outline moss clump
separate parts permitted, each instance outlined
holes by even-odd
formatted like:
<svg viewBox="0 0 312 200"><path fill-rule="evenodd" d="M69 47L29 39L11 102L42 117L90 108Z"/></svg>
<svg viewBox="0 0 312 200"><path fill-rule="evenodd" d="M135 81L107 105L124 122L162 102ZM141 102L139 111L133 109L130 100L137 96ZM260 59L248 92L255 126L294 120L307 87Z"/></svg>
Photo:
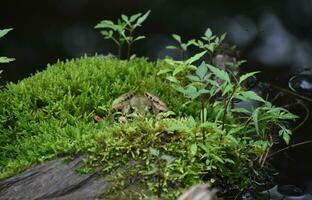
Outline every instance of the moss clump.
<svg viewBox="0 0 312 200"><path fill-rule="evenodd" d="M163 98L176 113L186 112L186 110L178 110L182 103L174 90L160 79L156 74L163 63L152 63L144 59L135 59L128 61L122 61L112 58L106 58L98 56L72 60L49 65L45 71L36 74L15 84L9 84L0 91L0 178L4 178L28 167L33 164L40 162L62 153L78 152L92 145L91 140L100 129L92 122L95 114L103 116L107 115L112 102L118 96L132 89L137 89L143 91L148 91Z"/></svg>
<svg viewBox="0 0 312 200"><path fill-rule="evenodd" d="M192 118L181 118L179 119L166 119L159 121L143 119L126 124L116 124L108 126L96 137L97 144L89 149L90 155L88 162L89 166L96 168L102 167L104 175L110 174L110 177L114 184L110 191L105 194L106 198L109 195L124 195L128 197L133 196L133 199L143 199L145 194L149 194L155 197L161 197L167 199L174 199L186 189L193 185L203 181L209 181L214 182L219 186L224 186L228 189L238 189L247 188L249 183L249 178L252 173L250 159L260 155L263 151L259 150L259 146L253 139L237 135L234 139L233 134L225 134L220 131L219 127L211 125L210 130L204 142L202 139L202 126ZM124 188L135 185L132 189L124 190ZM219 138L223 136L222 142ZM153 198L149 195L148 199Z"/></svg>

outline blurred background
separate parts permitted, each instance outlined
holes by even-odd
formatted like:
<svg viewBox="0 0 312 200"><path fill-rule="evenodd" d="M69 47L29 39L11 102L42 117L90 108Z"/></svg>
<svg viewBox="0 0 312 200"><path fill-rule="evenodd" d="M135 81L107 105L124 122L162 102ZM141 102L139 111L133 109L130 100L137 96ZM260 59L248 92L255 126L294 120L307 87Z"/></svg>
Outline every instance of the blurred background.
<svg viewBox="0 0 312 200"><path fill-rule="evenodd" d="M133 0L129 1L121 0L48 0L44 1L34 0L23 1L19 0L1 1L0 28L14 27L14 31L10 32L6 37L0 40L0 54L16 58L16 61L0 67L5 71L3 75L4 80L15 81L28 76L38 70L44 69L48 63L55 63L58 59L62 60L79 57L85 54L90 55L98 54L117 53L113 43L103 40L98 30L92 28L102 19L116 20L122 13L130 15L139 12L145 12L151 8L151 15L144 23L144 27L137 32L147 35L147 39L136 43L134 51L137 55L148 57L152 59L161 58L172 51L166 50L165 46L173 42L170 35L178 32L184 39L197 38L202 35L207 27L211 27L215 33L220 34L224 32L228 33L227 42L237 45L242 53L242 57L248 60L250 67L266 71L269 67L271 75L274 71L279 76L270 76L269 79L276 79L283 75L300 71L305 68L311 68L312 50L312 0L277 0L273 1L265 0L239 0L235 1L219 0L198 0L194 1L180 0L165 0L147 1Z"/></svg>
<svg viewBox="0 0 312 200"><path fill-rule="evenodd" d="M172 33L180 34L184 40L200 37L209 26L217 34L228 32L227 42L236 45L241 52L242 58L247 59L247 67L251 70L262 70L262 79L267 82L274 83L284 88L288 88L287 84L290 77L303 71L311 74L312 68L312 0L238 0L234 1L224 0L161 0L147 1L140 0L55 0L8 0L1 1L0 22L0 28L15 28L8 35L0 40L0 55L16 58L16 61L0 67L4 72L0 81L4 82L11 81L15 82L45 68L48 63L55 63L58 59L63 60L80 57L86 55L117 53L113 42L102 39L99 30L95 30L94 26L103 19L116 20L122 14L130 15L136 13L151 10L150 16L144 23L138 34L146 35L147 39L137 42L134 46L134 52L139 56L144 56L154 60L161 58L168 54L175 56L173 50L166 50L164 47L174 42L171 37ZM280 180L286 183L293 183L300 184L312 179L311 158L304 153L312 148L299 151L300 147L291 160L283 158L276 164L280 170ZM305 130L305 137L311 138L311 134L308 133L311 128L311 118L301 130ZM311 82L307 82L308 86L311 87Z"/></svg>

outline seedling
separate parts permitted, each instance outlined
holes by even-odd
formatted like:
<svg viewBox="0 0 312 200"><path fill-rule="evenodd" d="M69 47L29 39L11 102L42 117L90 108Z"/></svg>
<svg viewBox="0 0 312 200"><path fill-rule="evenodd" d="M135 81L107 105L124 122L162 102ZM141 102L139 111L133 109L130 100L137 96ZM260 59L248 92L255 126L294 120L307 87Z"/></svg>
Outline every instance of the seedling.
<svg viewBox="0 0 312 200"><path fill-rule="evenodd" d="M189 46L194 45L196 44L194 39L188 41L184 43L182 40L180 35L176 34L172 34L172 38L179 43L177 44L179 45L174 46L176 45L170 45L165 48L170 49L179 50L181 54L181 60L184 60L185 59L185 55L187 51Z"/></svg>
<svg viewBox="0 0 312 200"><path fill-rule="evenodd" d="M126 42L128 46L127 49L127 59L130 59L131 54L131 50L133 43L139 40L141 40L145 38L146 37L142 35L138 36L134 36L134 32L137 28L142 26L142 23L146 20L150 13L150 9L143 16L142 13L135 14L129 17L125 15L121 15L121 19L118 19L116 23L112 21L108 20L104 20L99 23L94 27L97 29L103 29L100 33L103 35L104 39L110 39L117 45L118 49L118 58L120 59L122 56L122 45Z"/></svg>

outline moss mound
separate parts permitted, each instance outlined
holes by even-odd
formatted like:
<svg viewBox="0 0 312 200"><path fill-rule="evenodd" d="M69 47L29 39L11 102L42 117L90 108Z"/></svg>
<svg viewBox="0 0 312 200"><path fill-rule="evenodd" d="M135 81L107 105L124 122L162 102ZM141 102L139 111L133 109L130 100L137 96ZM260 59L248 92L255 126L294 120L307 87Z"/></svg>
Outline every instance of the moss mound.
<svg viewBox="0 0 312 200"><path fill-rule="evenodd" d="M163 63L152 63L144 59L136 59L129 61L122 61L112 58L97 57L87 57L49 65L47 69L17 83L8 85L0 91L0 178L4 178L32 165L60 154L78 152L92 145L91 140L100 128L92 121L95 114L105 116L115 98L132 89L147 91L159 96L166 101L171 109L178 113L182 103L172 88L167 85L156 75Z"/></svg>

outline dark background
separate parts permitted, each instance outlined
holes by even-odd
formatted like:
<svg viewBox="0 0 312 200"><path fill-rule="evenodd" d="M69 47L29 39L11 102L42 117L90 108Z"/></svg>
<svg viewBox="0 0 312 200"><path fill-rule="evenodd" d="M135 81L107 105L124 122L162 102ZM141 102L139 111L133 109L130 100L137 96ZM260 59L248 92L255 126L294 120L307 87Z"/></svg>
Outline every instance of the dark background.
<svg viewBox="0 0 312 200"><path fill-rule="evenodd" d="M251 68L255 68L266 71L269 67L269 74L275 73L280 77L272 76L267 78L271 80L283 77L284 73L289 74L311 67L312 48L311 44L312 28L312 0L282 0L278 1L254 0L245 1L241 0L234 1L226 0L155 0L151 1L145 0L49 0L42 1L36 0L1 0L0 28L14 27L14 31L0 40L0 54L16 58L16 61L0 68L4 70L3 80L15 81L28 76L35 71L44 69L48 63L55 63L58 59L63 60L78 57L83 55L105 54L109 52L116 53L116 50L111 42L103 40L98 30L92 28L102 19L116 20L122 13L130 15L139 12L145 12L151 8L151 15L138 33L147 35L147 39L136 44L134 51L138 56L146 56L152 59L161 58L166 54L174 52L165 49L166 45L172 43L171 34L178 33L186 39L197 38L209 27L217 34L228 32L227 41L238 46Z"/></svg>
<svg viewBox="0 0 312 200"><path fill-rule="evenodd" d="M15 28L8 35L0 40L0 55L16 58L14 62L0 66L4 70L1 81L17 81L45 68L48 63L55 63L58 59L63 60L79 57L83 55L106 54L110 52L116 54L116 50L112 42L102 39L99 31L92 28L102 19L116 20L122 14L130 15L139 12L145 12L150 9L152 14L144 23L143 27L136 33L146 35L147 39L138 42L135 46L134 52L139 56L146 56L153 60L163 58L167 53L174 56L174 52L165 49L166 45L174 43L171 37L171 33L179 33L184 39L199 38L209 26L215 33L220 34L224 32L228 33L227 42L237 45L242 53L242 57L248 61L246 66L253 70L261 70L265 81L276 83L283 87L287 88L288 77L305 69L310 70L312 66L312 0L239 0L233 1L227 0L131 0L3 0L1 3L0 20L0 28ZM295 153L293 160L282 159L278 162L283 182L306 183L311 177L311 157L304 153L307 149ZM306 125L305 130L311 129L310 120Z"/></svg>

